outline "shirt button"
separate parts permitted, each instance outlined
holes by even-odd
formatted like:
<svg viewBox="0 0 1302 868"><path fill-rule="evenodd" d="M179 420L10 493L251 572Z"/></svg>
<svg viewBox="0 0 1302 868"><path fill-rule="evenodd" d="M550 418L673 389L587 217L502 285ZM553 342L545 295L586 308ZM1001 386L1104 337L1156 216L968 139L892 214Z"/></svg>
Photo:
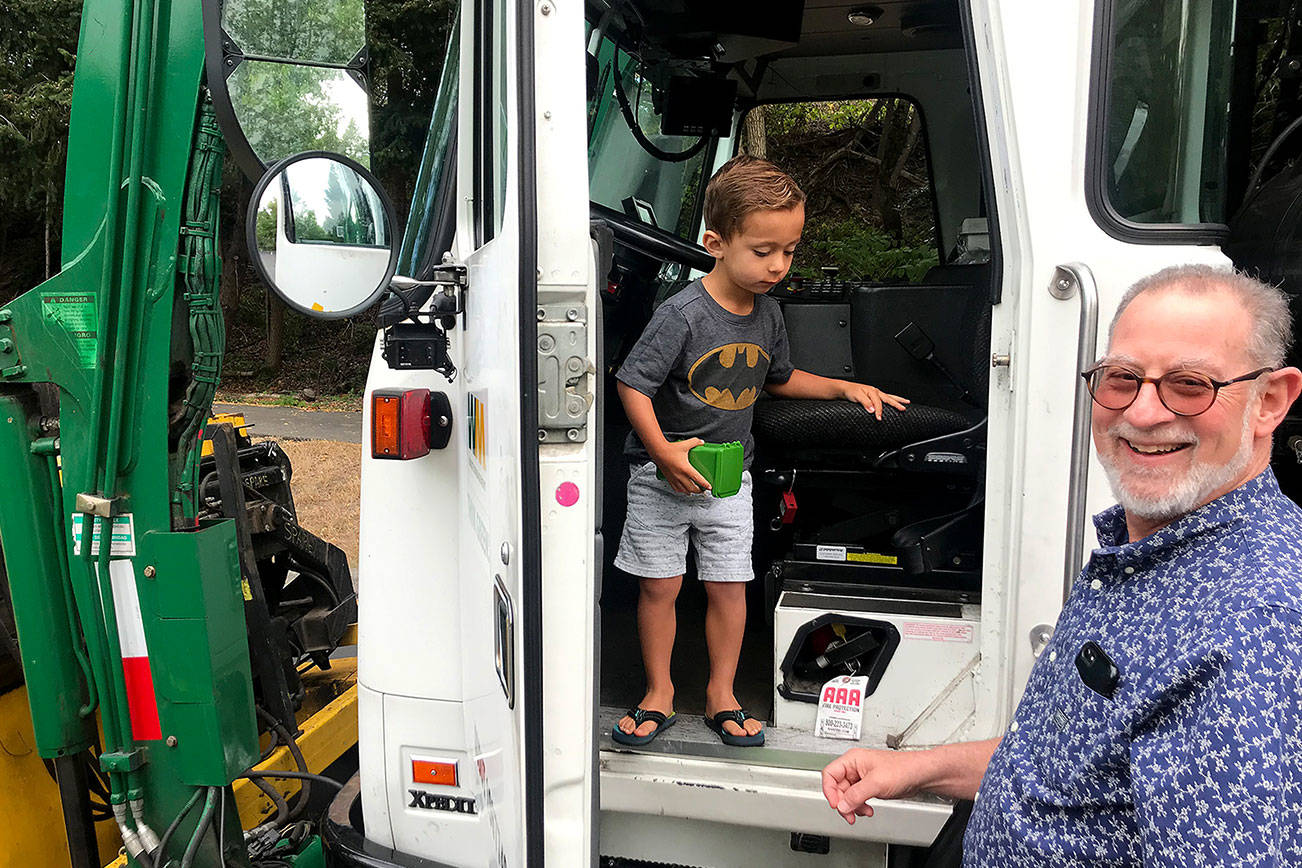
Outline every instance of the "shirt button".
<svg viewBox="0 0 1302 868"><path fill-rule="evenodd" d="M1019 727L1018 722L1014 720L1009 727L1010 732L1016 732Z"/></svg>
<svg viewBox="0 0 1302 868"><path fill-rule="evenodd" d="M1093 590L1100 590L1102 586L1102 581L1097 578L1091 581L1090 586Z"/></svg>
<svg viewBox="0 0 1302 868"><path fill-rule="evenodd" d="M1056 662L1056 651L1051 651L1049 657L1050 662Z"/></svg>
<svg viewBox="0 0 1302 868"><path fill-rule="evenodd" d="M1134 567L1130 566L1124 567L1124 573L1128 575L1132 575L1135 571Z"/></svg>

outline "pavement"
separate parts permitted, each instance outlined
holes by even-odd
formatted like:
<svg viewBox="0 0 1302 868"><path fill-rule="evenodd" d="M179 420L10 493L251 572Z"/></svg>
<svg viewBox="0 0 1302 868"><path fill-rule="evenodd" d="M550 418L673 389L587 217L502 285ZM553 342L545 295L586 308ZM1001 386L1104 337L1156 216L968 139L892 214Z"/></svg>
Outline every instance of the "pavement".
<svg viewBox="0 0 1302 868"><path fill-rule="evenodd" d="M325 440L360 444L362 440L362 412L307 410L291 407L266 406L216 403L212 406L214 413L242 413L251 428L251 434L256 437L270 437L287 440Z"/></svg>

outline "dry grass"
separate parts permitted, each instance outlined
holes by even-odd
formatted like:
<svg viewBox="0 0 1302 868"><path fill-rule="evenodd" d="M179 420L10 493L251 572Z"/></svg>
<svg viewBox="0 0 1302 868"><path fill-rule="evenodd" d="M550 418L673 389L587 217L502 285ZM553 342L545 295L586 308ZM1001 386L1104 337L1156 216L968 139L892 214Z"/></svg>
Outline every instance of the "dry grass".
<svg viewBox="0 0 1302 868"><path fill-rule="evenodd" d="M281 439L278 443L290 459L293 469L292 488L299 524L307 530L342 549L347 555L355 583L357 574L361 445L330 441L296 441Z"/></svg>

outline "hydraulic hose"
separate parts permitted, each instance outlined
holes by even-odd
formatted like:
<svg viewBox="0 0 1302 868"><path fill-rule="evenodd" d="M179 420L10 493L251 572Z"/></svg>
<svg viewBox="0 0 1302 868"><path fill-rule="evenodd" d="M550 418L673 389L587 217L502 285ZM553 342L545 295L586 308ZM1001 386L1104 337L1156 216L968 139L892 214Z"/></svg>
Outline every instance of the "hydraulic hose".
<svg viewBox="0 0 1302 868"><path fill-rule="evenodd" d="M216 794L220 787L208 787L205 804L199 820L184 853L181 863L181 868L191 868L202 840L211 824L216 804Z"/></svg>

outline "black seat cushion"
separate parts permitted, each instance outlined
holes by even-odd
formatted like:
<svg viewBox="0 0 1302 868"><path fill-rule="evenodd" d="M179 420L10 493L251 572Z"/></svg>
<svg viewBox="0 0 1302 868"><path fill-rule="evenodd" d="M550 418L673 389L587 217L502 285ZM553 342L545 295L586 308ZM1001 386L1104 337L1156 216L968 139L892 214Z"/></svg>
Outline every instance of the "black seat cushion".
<svg viewBox="0 0 1302 868"><path fill-rule="evenodd" d="M753 433L759 443L781 451L819 449L882 452L969 428L974 423L960 412L912 403L904 413L889 406L883 407L883 419L879 421L859 404L836 400L765 399L755 403Z"/></svg>

